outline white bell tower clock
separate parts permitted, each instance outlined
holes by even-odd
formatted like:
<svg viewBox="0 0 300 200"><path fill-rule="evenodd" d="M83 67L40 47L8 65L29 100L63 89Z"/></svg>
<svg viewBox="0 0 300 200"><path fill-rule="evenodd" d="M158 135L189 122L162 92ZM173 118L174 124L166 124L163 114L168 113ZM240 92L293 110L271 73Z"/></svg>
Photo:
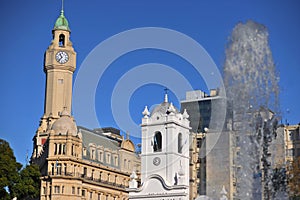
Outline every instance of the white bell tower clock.
<svg viewBox="0 0 300 200"><path fill-rule="evenodd" d="M187 112L180 113L173 105L174 104L168 102L168 98L166 93L164 102L159 105L150 113L146 105L143 115L141 127L142 131L141 173L141 178L142 188L134 191L134 187L130 189L129 199L143 199L144 196L152 195L151 199L160 199L166 197L172 197L172 199L180 199L182 200L189 199L189 140L190 130L188 116Z"/></svg>

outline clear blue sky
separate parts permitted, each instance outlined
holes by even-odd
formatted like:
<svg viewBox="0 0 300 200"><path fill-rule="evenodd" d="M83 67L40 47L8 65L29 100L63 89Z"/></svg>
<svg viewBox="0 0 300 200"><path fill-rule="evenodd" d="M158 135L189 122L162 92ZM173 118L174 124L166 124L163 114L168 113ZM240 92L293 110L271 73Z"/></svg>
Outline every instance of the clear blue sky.
<svg viewBox="0 0 300 200"><path fill-rule="evenodd" d="M77 59L77 69L74 78L83 61L92 49L102 41L120 32L130 29L142 27L162 27L172 29L184 33L198 42L203 46L221 70L224 57L224 52L227 39L236 23L251 19L266 26L269 30L271 50L280 76L280 98L283 121L288 120L290 124L300 123L299 85L300 63L300 5L299 1L284 0L280 1L218 1L214 0L206 1L193 0L189 1L169 0L160 1L156 0L137 0L101 1L97 0L83 1L77 1L65 0L65 15L69 21L72 32L71 39L78 54ZM52 38L51 31L62 6L60 0L28 0L24 1L12 0L1 0L0 5L0 20L1 24L0 41L1 46L0 79L0 137L8 141L13 148L18 161L24 163L27 149L30 157L32 150L32 139L39 124L39 120L43 113L45 81L45 75L43 71L43 55ZM165 52L152 50L131 53L122 57L114 62L103 78L105 84L98 86L96 100L96 109L103 126L116 126L112 116L110 106L111 92L117 80L131 67L145 63L154 62L166 64L180 70L180 66L187 65L183 61ZM131 98L129 108L134 122L139 123L144 105L152 105L162 101L163 87L155 85L147 85L138 89ZM190 76L194 88L206 90L202 82L195 77L191 71L182 70L183 75ZM171 91L170 99L178 106L178 102ZM78 121L78 125L89 126Z"/></svg>

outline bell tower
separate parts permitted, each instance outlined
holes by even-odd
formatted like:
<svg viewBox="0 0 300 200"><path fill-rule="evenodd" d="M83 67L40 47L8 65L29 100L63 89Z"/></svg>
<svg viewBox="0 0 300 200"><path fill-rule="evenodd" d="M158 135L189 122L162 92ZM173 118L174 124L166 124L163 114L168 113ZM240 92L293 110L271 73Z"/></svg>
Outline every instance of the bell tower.
<svg viewBox="0 0 300 200"><path fill-rule="evenodd" d="M186 109L183 114L179 112L177 108L173 106L173 104L168 102L167 94L166 93L164 102L154 108L151 113L145 108L141 125L142 129L142 143L141 166L142 166L141 173L141 181L143 182L148 177L153 174L158 174L164 179L167 184L172 185L189 185L189 144L189 136L190 130L188 116Z"/></svg>
<svg viewBox="0 0 300 200"><path fill-rule="evenodd" d="M165 94L164 102L154 108L151 113L146 106L143 112L143 116L141 125L142 133L141 171L141 186L139 189L136 180L135 172L133 172L129 186L129 199L160 199L189 200L189 143L190 129L188 117L189 116L185 109L182 114L172 103L169 103L167 94Z"/></svg>

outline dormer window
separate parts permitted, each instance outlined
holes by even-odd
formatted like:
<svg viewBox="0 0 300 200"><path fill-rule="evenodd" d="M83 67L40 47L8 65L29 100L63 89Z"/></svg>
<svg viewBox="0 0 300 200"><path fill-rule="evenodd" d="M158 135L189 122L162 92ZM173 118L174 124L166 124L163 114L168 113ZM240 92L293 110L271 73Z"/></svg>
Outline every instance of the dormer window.
<svg viewBox="0 0 300 200"><path fill-rule="evenodd" d="M59 37L59 47L64 47L65 45L65 35L64 34L60 34Z"/></svg>
<svg viewBox="0 0 300 200"><path fill-rule="evenodd" d="M156 132L154 136L154 141L153 148L154 152L161 152L162 148L162 136L160 132Z"/></svg>

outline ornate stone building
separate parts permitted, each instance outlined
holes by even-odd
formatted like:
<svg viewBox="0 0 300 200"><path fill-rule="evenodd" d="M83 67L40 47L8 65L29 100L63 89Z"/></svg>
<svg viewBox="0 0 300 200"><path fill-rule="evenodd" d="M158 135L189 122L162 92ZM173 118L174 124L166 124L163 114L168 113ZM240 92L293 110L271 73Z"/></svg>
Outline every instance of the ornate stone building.
<svg viewBox="0 0 300 200"><path fill-rule="evenodd" d="M90 130L86 128L77 126L74 119L71 115L72 91L72 83L73 73L76 68L76 55L70 39L70 30L68 22L62 10L60 15L56 21L53 31L53 39L45 54L44 71L46 74L46 88L44 114L40 121L40 125L33 139L34 147L31 162L39 165L42 176L41 179L41 190L40 199L44 200L65 199L90 199L107 200L128 199L128 192L126 191L132 170L139 172L140 168L140 158L135 152L135 146L128 138L124 138L120 135L120 131L114 128L106 128Z"/></svg>

